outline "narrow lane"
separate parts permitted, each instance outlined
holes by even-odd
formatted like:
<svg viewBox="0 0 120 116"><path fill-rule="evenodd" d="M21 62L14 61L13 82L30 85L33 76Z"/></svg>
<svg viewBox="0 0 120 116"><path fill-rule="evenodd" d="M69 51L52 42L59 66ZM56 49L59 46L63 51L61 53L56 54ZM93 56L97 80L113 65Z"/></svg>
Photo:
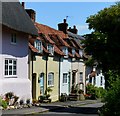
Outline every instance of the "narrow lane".
<svg viewBox="0 0 120 116"><path fill-rule="evenodd" d="M104 104L100 103L95 103L97 104L90 104L81 106L67 107L61 109L53 110L55 111L45 112L39 115L44 116L48 116L49 115L53 116L58 114L61 115L78 116L76 115L83 116L99 116L98 113L98 108L102 106Z"/></svg>

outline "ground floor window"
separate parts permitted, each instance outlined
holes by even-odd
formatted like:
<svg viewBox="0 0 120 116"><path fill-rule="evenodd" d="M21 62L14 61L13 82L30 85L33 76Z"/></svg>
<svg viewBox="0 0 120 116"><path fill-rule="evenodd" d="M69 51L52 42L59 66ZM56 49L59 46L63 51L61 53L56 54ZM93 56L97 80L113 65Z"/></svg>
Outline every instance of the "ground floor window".
<svg viewBox="0 0 120 116"><path fill-rule="evenodd" d="M44 73L41 73L40 76L40 94L43 95L44 95Z"/></svg>
<svg viewBox="0 0 120 116"><path fill-rule="evenodd" d="M54 86L54 73L50 72L48 75L48 86Z"/></svg>
<svg viewBox="0 0 120 116"><path fill-rule="evenodd" d="M67 83L67 73L63 73L63 83Z"/></svg>
<svg viewBox="0 0 120 116"><path fill-rule="evenodd" d="M80 72L80 82L83 82L83 72Z"/></svg>
<svg viewBox="0 0 120 116"><path fill-rule="evenodd" d="M17 75L17 60L15 59L5 59L5 73L4 71L5 75L6 76L13 76Z"/></svg>

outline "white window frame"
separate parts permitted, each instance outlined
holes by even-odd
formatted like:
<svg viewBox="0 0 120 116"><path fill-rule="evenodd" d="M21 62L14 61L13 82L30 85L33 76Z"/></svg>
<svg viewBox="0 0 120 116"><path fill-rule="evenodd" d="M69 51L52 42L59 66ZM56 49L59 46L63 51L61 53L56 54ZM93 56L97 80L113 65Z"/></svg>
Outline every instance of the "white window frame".
<svg viewBox="0 0 120 116"><path fill-rule="evenodd" d="M67 47L63 47L62 50L65 55L68 56L68 48Z"/></svg>
<svg viewBox="0 0 120 116"><path fill-rule="evenodd" d="M54 74L55 73L52 72L48 73L48 86L51 87L49 86L54 86Z"/></svg>
<svg viewBox="0 0 120 116"><path fill-rule="evenodd" d="M52 44L48 44L47 47L47 49L51 55L54 55L54 46Z"/></svg>
<svg viewBox="0 0 120 116"><path fill-rule="evenodd" d="M79 52L79 54L82 58L83 56L83 50L80 49Z"/></svg>
<svg viewBox="0 0 120 116"><path fill-rule="evenodd" d="M11 36L11 44L16 44L17 42L16 33L12 33Z"/></svg>
<svg viewBox="0 0 120 116"><path fill-rule="evenodd" d="M17 75L17 60L15 59L7 59L6 57L5 61L5 65L4 63L5 68L4 69L4 73L5 77L16 77Z"/></svg>
<svg viewBox="0 0 120 116"><path fill-rule="evenodd" d="M80 80L78 81L83 82L83 72L80 72Z"/></svg>
<svg viewBox="0 0 120 116"><path fill-rule="evenodd" d="M74 48L72 48L72 55L75 55L75 51L76 52Z"/></svg>
<svg viewBox="0 0 120 116"><path fill-rule="evenodd" d="M67 73L63 73L63 84L67 84L68 80L68 74Z"/></svg>
<svg viewBox="0 0 120 116"><path fill-rule="evenodd" d="M43 52L42 41L36 40L34 43L35 48L40 52L38 53L42 53Z"/></svg>

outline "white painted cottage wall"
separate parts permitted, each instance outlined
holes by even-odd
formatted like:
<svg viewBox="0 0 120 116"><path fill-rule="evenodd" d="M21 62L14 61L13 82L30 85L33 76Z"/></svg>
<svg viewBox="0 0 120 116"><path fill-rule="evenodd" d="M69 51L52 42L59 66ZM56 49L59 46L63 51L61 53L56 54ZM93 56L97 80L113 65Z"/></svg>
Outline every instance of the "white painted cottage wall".
<svg viewBox="0 0 120 116"><path fill-rule="evenodd" d="M70 71L71 73L71 61L72 60L68 59L61 58L60 67L60 96L62 92L63 93L67 93L65 94L69 95L69 86L68 88L69 85L67 81L67 85L66 82L64 85L63 80L63 73L68 73L68 76ZM68 80L68 78L66 79Z"/></svg>
<svg viewBox="0 0 120 116"><path fill-rule="evenodd" d="M24 99L25 100L29 98L32 99L31 88L31 83L29 79L28 78L28 39L27 35L21 33L17 33L17 43L16 45L12 45L10 41L11 39L11 30L4 30L3 28L2 38L0 38L0 41L2 41L2 53L0 53L0 66L1 64L0 73L0 88L2 88L2 90L0 90L0 94L4 94L8 92L14 92L15 95L19 96L20 99ZM5 58L13 58L17 60L17 77L15 78L9 77L5 77L4 74L4 66Z"/></svg>

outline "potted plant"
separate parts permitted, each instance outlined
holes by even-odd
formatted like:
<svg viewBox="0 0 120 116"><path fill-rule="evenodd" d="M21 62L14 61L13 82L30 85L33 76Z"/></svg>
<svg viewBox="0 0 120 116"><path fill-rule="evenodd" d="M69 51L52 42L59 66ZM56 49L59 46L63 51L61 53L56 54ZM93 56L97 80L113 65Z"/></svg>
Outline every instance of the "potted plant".
<svg viewBox="0 0 120 116"><path fill-rule="evenodd" d="M30 109L30 99L28 99L26 100L26 104Z"/></svg>

